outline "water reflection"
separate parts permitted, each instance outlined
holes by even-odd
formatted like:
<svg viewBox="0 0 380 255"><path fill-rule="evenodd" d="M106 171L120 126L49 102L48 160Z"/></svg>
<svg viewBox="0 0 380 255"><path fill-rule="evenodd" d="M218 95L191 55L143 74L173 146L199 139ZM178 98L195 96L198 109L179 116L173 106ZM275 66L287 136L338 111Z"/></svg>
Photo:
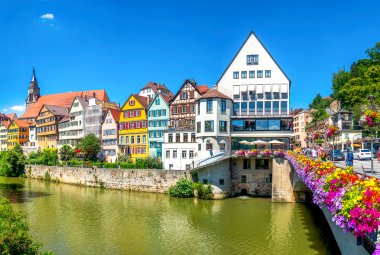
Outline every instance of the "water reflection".
<svg viewBox="0 0 380 255"><path fill-rule="evenodd" d="M24 182L25 180L21 178L17 178L17 182L8 183L0 182L0 198L6 198L12 203L23 203L32 201L32 199L49 195L49 193L45 192L39 192L28 190L24 190L25 185ZM11 179L12 181L16 178L5 178L2 180L6 181Z"/></svg>
<svg viewBox="0 0 380 255"><path fill-rule="evenodd" d="M105 190L31 180L20 181L14 178L5 180L0 177L0 183L10 185L0 186L0 192L25 192L50 195L33 197L29 203L18 203L14 205L26 212L34 236L48 248L59 254L339 254L334 251L335 244L323 228L326 224L310 205L294 204L272 204L269 199L231 199L216 201L171 198L166 195Z"/></svg>

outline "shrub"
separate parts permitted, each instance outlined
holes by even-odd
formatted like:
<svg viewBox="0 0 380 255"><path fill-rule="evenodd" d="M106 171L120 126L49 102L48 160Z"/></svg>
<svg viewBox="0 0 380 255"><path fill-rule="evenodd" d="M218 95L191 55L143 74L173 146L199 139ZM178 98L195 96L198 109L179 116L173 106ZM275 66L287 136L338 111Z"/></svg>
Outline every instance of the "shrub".
<svg viewBox="0 0 380 255"><path fill-rule="evenodd" d="M203 199L209 199L207 200L213 199L213 197L212 188L210 184L206 185L202 185L201 183L197 182L198 183L194 183L194 189L197 190L198 198Z"/></svg>
<svg viewBox="0 0 380 255"><path fill-rule="evenodd" d="M78 145L78 149L80 149L84 154L86 159L89 160L96 160L97 158L97 156L101 149L101 146L99 138L98 138L93 134L88 134L81 139Z"/></svg>
<svg viewBox="0 0 380 255"><path fill-rule="evenodd" d="M126 162L120 162L120 168L125 169L132 169L136 168L135 164Z"/></svg>
<svg viewBox="0 0 380 255"><path fill-rule="evenodd" d="M193 197L194 195L194 187L193 182L184 178L181 178L175 185L169 188L169 194L174 197L185 198Z"/></svg>
<svg viewBox="0 0 380 255"><path fill-rule="evenodd" d="M133 161L129 155L118 154L118 161L121 162L133 163Z"/></svg>
<svg viewBox="0 0 380 255"><path fill-rule="evenodd" d="M42 247L40 244L35 242L31 236L29 232L29 228L26 222L24 215L20 213L13 210L7 199L2 199L0 202L0 229L1 237L0 248L1 254L31 254L29 255L41 254L38 250ZM52 252L46 252L42 254L49 255L48 254L52 255Z"/></svg>
<svg viewBox="0 0 380 255"><path fill-rule="evenodd" d="M60 148L59 153L60 159L63 161L68 161L74 158L75 154L75 153L73 149L70 145L66 144Z"/></svg>
<svg viewBox="0 0 380 255"><path fill-rule="evenodd" d="M76 159L72 159L68 161L67 164L68 166L72 167L81 166L83 165L83 161Z"/></svg>
<svg viewBox="0 0 380 255"><path fill-rule="evenodd" d="M117 168L117 164L115 163L104 163L104 167L107 168Z"/></svg>

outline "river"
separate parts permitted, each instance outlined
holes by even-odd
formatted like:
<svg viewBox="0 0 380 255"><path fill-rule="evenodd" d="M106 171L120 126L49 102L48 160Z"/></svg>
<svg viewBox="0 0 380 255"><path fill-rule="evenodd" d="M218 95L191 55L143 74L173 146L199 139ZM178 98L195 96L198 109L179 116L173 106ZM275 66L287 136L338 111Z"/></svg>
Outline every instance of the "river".
<svg viewBox="0 0 380 255"><path fill-rule="evenodd" d="M39 242L43 243L45 249L53 250L57 254L209 254L268 254L285 255L340 254L322 213L315 206L308 204L280 203L271 203L270 199L260 198L234 198L217 201L208 201L193 199L177 199L161 194L142 193L81 187L67 184L58 184L29 179L0 177L0 197L9 198L13 206L26 214L32 234Z"/></svg>

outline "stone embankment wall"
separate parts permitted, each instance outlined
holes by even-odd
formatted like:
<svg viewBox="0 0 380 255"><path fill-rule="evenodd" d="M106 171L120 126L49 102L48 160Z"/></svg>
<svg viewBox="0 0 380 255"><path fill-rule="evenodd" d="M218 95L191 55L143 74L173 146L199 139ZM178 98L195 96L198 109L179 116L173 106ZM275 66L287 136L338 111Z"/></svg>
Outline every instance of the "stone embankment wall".
<svg viewBox="0 0 380 255"><path fill-rule="evenodd" d="M176 170L139 169L96 169L77 167L42 166L36 165L26 165L26 174L28 178L45 179L49 179L58 182L94 187L100 187L124 190L148 192L163 193L167 192L168 188L176 183L179 179L184 177L190 179L191 175L188 171Z"/></svg>
<svg viewBox="0 0 380 255"><path fill-rule="evenodd" d="M286 159L275 159L273 160L272 183L272 202L295 202L296 200L293 191L293 184L292 186L293 174L294 174L290 166L290 165Z"/></svg>

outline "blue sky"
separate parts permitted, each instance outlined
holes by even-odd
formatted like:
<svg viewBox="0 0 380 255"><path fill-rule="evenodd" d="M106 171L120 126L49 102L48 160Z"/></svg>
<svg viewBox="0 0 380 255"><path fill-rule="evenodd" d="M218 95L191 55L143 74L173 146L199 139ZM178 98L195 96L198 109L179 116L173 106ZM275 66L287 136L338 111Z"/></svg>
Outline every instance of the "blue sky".
<svg viewBox="0 0 380 255"><path fill-rule="evenodd" d="M106 89L111 99L122 104L131 93L135 93L149 81L164 83L175 93L185 79L191 78L202 84L213 86L247 36L250 31L254 31L284 70L292 81L291 93L291 107L306 107L318 91L324 96L330 94L332 73L343 67L349 68L352 62L365 56L365 50L380 40L380 1L247 1L134 1L98 0L22 0L12 1L0 0L0 83L0 112L18 109L24 104L33 66L35 66L42 94L93 89Z"/></svg>

